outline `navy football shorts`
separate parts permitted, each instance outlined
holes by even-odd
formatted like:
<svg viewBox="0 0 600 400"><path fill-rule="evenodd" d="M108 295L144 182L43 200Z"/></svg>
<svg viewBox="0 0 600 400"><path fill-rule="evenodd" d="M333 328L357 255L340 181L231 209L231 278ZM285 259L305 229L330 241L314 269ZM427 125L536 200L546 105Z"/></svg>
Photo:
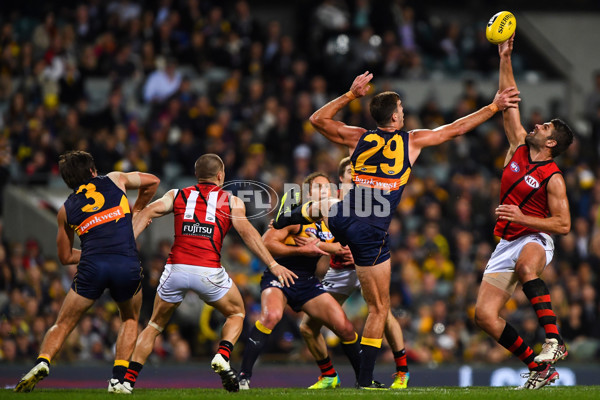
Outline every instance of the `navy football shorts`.
<svg viewBox="0 0 600 400"><path fill-rule="evenodd" d="M354 258L355 265L360 266L372 266L384 262L390 258L390 253L388 245L388 233L384 230L361 221L361 218L354 216L343 216L341 212L332 212L332 216L328 218L328 228L334 236L342 245L348 245ZM335 207L342 203L337 203L331 207Z"/></svg>
<svg viewBox="0 0 600 400"><path fill-rule="evenodd" d="M112 298L117 302L122 302L131 299L140 289L143 276L142 268L138 258L115 255L101 254L103 255L92 255L80 260L71 288L78 294L89 299L96 300L102 295L105 289L109 289Z"/></svg>
<svg viewBox="0 0 600 400"><path fill-rule="evenodd" d="M281 290L287 299L288 305L296 312L300 312L304 304L310 300L322 294L326 293L319 279L314 276L307 278L300 277L294 280L294 284L288 287L279 282L278 278L268 270L266 270L263 275L260 283L261 287L261 291L263 291L270 287L275 287Z"/></svg>

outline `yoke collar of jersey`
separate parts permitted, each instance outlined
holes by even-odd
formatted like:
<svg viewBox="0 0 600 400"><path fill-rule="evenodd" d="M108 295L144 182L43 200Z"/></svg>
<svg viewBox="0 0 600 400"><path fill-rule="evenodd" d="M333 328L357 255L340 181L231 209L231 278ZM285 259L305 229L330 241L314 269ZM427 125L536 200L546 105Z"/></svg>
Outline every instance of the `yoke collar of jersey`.
<svg viewBox="0 0 600 400"><path fill-rule="evenodd" d="M552 158L548 159L550 160L536 161L532 161L531 156L529 144L525 143L524 146L527 146L528 151L527 154L528 160L530 164L541 165L549 164L550 163L554 162L554 159Z"/></svg>

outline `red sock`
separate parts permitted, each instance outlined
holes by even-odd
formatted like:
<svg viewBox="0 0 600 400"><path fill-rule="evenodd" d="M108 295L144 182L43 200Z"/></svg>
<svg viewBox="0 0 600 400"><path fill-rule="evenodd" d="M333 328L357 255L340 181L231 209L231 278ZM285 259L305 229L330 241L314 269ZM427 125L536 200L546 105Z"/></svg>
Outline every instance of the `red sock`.
<svg viewBox="0 0 600 400"><path fill-rule="evenodd" d="M321 371L321 375L327 377L333 377L337 375L337 373L333 366L332 361L331 363L330 357L326 357L325 359L318 361L317 362L318 365Z"/></svg>
<svg viewBox="0 0 600 400"><path fill-rule="evenodd" d="M401 350L396 352L393 352L394 358L396 365L396 371L399 372L408 372L407 359L405 348Z"/></svg>

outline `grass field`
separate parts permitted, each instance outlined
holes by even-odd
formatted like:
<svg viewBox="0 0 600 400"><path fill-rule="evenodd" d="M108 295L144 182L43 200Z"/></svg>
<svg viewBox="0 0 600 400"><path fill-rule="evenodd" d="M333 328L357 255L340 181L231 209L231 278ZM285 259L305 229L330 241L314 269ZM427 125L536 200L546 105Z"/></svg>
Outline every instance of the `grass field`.
<svg viewBox="0 0 600 400"><path fill-rule="evenodd" d="M519 391L514 388L482 387L459 388L455 387L415 387L404 390L384 391L360 391L353 389L342 389L319 391L310 391L305 389L285 388L254 389L238 393L229 393L221 389L136 389L133 396L146 400L175 398L179 400L190 399L248 399L261 399L277 397L288 399L304 398L342 400L351 397L379 399L403 397L408 397L412 399L451 399L456 398L465 399L525 399L529 400L544 399L576 400L583 399L600 399L600 386L576 386L568 387L547 387L537 391ZM11 390L1 389L0 394L0 399L25 399L62 400L66 398L80 400L97 399L117 396L108 394L106 390L90 389L69 390L53 389L40 389L27 394L15 393Z"/></svg>

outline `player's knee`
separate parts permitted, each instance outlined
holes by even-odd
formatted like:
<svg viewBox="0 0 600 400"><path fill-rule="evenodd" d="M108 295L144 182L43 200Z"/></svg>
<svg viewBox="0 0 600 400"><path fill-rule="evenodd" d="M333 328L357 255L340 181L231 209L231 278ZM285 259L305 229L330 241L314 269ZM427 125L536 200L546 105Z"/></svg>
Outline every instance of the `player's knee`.
<svg viewBox="0 0 600 400"><path fill-rule="evenodd" d="M491 312L487 311L479 307L475 309L474 321L477 326L482 329L486 330L487 327L489 327L493 319L493 316Z"/></svg>
<svg viewBox="0 0 600 400"><path fill-rule="evenodd" d="M272 329L278 324L282 317L282 312L278 310L274 311L270 310L272 311L267 311L262 314L260 320L263 325L269 329Z"/></svg>

